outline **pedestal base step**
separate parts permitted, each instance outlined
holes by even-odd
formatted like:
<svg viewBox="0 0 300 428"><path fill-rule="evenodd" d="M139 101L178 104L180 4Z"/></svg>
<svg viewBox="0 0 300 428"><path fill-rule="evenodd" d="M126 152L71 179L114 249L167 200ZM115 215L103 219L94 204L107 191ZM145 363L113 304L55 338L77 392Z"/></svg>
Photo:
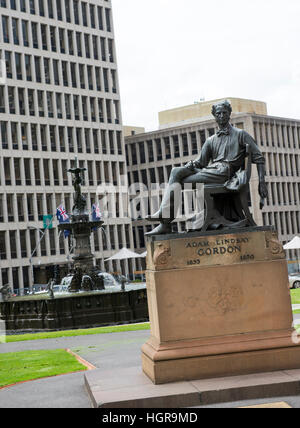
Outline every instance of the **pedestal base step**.
<svg viewBox="0 0 300 428"><path fill-rule="evenodd" d="M116 369L111 372L104 372L100 370L93 370L85 374L85 384L94 408L178 408L191 407L253 399L271 398L283 396L300 395L300 370L279 371L270 373L265 373L204 380L188 381L158 385L154 385L147 376L143 374L140 366L127 369Z"/></svg>

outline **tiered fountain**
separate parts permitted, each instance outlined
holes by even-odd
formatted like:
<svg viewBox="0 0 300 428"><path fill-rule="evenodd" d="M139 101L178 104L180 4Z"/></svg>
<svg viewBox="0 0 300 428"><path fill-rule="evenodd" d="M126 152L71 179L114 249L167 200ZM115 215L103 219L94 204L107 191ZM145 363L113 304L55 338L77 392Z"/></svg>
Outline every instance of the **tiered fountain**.
<svg viewBox="0 0 300 428"><path fill-rule="evenodd" d="M82 179L82 175L86 170L86 168L81 168L77 167L67 170L74 175L73 184L75 192L74 197L74 205L72 210L71 221L70 223L64 223L59 225L59 229L65 231L69 231L75 240L73 260L74 267L74 274L69 287L69 292L77 292L81 290L88 291L105 289L102 277L97 274L101 273L98 269L94 267L94 256L91 251L90 236L95 229L102 227L104 221L91 221L86 206L87 204L86 199L82 194L81 189Z"/></svg>
<svg viewBox="0 0 300 428"><path fill-rule="evenodd" d="M147 297L145 288L133 288L129 291L122 290L121 285L116 282L111 274L100 271L94 264L94 256L91 251L90 237L94 230L102 227L103 221L90 221L86 200L81 191L82 175L87 169L79 168L76 161L75 168L68 171L73 174L73 183L75 191L73 208L70 223L59 224L60 231L69 231L75 241L72 268L72 273L59 284L60 280L52 280L49 292L42 295L37 295L12 298L0 303L0 320L5 321L7 331L33 331L62 330L76 328L83 328L143 321L148 319ZM68 292L58 292L54 290L61 287L65 280L68 284ZM106 281L108 276L111 281ZM110 282L109 286L105 285Z"/></svg>

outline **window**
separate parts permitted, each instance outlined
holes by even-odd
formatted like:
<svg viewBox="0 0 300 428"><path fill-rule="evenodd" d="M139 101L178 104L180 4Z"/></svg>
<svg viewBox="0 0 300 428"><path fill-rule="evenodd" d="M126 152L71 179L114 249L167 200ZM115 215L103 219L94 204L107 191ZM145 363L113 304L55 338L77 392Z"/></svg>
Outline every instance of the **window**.
<svg viewBox="0 0 300 428"><path fill-rule="evenodd" d="M102 124L104 121L104 116L103 103L103 99L98 99L98 106L99 116L99 120Z"/></svg>
<svg viewBox="0 0 300 428"><path fill-rule="evenodd" d="M69 53L70 55L74 55L74 51L73 38L73 31L69 30L68 31L67 33L68 37L68 43Z"/></svg>
<svg viewBox="0 0 300 428"><path fill-rule="evenodd" d="M85 89L85 75L84 66L83 64L79 64L79 72L80 84L80 88Z"/></svg>
<svg viewBox="0 0 300 428"><path fill-rule="evenodd" d="M58 64L58 60L54 60L53 58L53 68L54 80L54 84L56 85L60 85L59 75Z"/></svg>
<svg viewBox="0 0 300 428"><path fill-rule="evenodd" d="M8 17L4 16L2 16L2 25L3 35L3 39L4 43L8 43L10 42L9 39L8 21Z"/></svg>
<svg viewBox="0 0 300 428"><path fill-rule="evenodd" d="M76 38L77 52L78 56L82 57L82 50L81 37L81 33L77 32L76 33Z"/></svg>
<svg viewBox="0 0 300 428"><path fill-rule="evenodd" d="M26 185L31 185L31 167L30 163L31 159L26 158L24 159L24 163L25 181ZM34 220L34 218L29 218L29 220ZM28 194L27 197L29 196ZM32 211L33 213L33 210ZM29 215L29 212L28 213Z"/></svg>
<svg viewBox="0 0 300 428"><path fill-rule="evenodd" d="M98 16L98 28L101 30L103 30L103 8L99 6L97 6Z"/></svg>
<svg viewBox="0 0 300 428"><path fill-rule="evenodd" d="M22 80L22 73L21 58L21 54L19 53L15 53L15 62L16 72L16 76L18 80Z"/></svg>
<svg viewBox="0 0 300 428"><path fill-rule="evenodd" d="M99 59L98 48L98 40L97 36L94 36L93 34L92 39L93 49L93 53L94 59Z"/></svg>
<svg viewBox="0 0 300 428"><path fill-rule="evenodd" d="M62 13L61 4L61 0L56 0L57 17L58 20L62 20Z"/></svg>
<svg viewBox="0 0 300 428"><path fill-rule="evenodd" d="M66 51L65 46L65 38L64 40L65 34L65 30L60 28L59 31L60 48L60 52L63 53L67 52Z"/></svg>
<svg viewBox="0 0 300 428"><path fill-rule="evenodd" d="M93 90L93 79L92 70L92 66L89 66L88 64L87 69L88 81L88 85L90 90Z"/></svg>
<svg viewBox="0 0 300 428"><path fill-rule="evenodd" d="M30 46L29 45L28 28L28 22L24 20L22 20L22 29L23 41L23 45L26 47Z"/></svg>
<svg viewBox="0 0 300 428"><path fill-rule="evenodd" d="M48 58L44 58L44 67L45 79L45 83L49 84L51 83L50 78L50 60Z"/></svg>
<svg viewBox="0 0 300 428"><path fill-rule="evenodd" d="M76 135L77 145L77 149L78 153L82 153L82 136L81 129L77 128L76 129Z"/></svg>
<svg viewBox="0 0 300 428"><path fill-rule="evenodd" d="M88 25L87 20L87 4L83 2L81 3L82 7L82 22L84 26L87 26Z"/></svg>
<svg viewBox="0 0 300 428"><path fill-rule="evenodd" d="M30 13L33 14L35 14L35 1L33 0L29 0Z"/></svg>
<svg viewBox="0 0 300 428"><path fill-rule="evenodd" d="M96 28L95 19L95 6L93 5L88 6L90 7L90 18L91 26L92 28Z"/></svg>
<svg viewBox="0 0 300 428"><path fill-rule="evenodd" d="M83 119L84 121L88 121L87 103L87 98L86 96L82 96L82 105Z"/></svg>
<svg viewBox="0 0 300 428"><path fill-rule="evenodd" d="M13 77L12 72L12 67L11 52L7 51L5 51L6 70L6 74L7 78L11 78Z"/></svg>
<svg viewBox="0 0 300 428"><path fill-rule="evenodd" d="M77 95L73 95L73 104L74 110L75 120L79 120L80 119L79 112L79 96Z"/></svg>
<svg viewBox="0 0 300 428"><path fill-rule="evenodd" d="M111 10L106 8L105 10L106 26L107 31L110 32L112 31L111 24L110 11Z"/></svg>
<svg viewBox="0 0 300 428"><path fill-rule="evenodd" d="M66 61L62 61L62 70L63 80L63 84L64 86L68 86L68 78L67 65L68 65Z"/></svg>
<svg viewBox="0 0 300 428"><path fill-rule="evenodd" d="M15 88L13 87L8 87L8 95L9 111L11 114L15 114Z"/></svg>
<svg viewBox="0 0 300 428"><path fill-rule="evenodd" d="M18 150L19 149L18 140L18 132L17 123L13 122L11 124L11 133L12 147L14 150Z"/></svg>
<svg viewBox="0 0 300 428"><path fill-rule="evenodd" d="M108 44L109 60L110 62L114 62L114 54L113 41L112 39L108 39Z"/></svg>
<svg viewBox="0 0 300 428"><path fill-rule="evenodd" d="M55 27L51 26L50 27L50 36L51 44L51 48L53 52L56 52L57 49L56 44L56 31Z"/></svg>
<svg viewBox="0 0 300 428"><path fill-rule="evenodd" d="M24 150L28 150L28 144L27 127L28 125L25 123L21 123L21 131L22 149Z"/></svg>
<svg viewBox="0 0 300 428"><path fill-rule="evenodd" d="M0 136L2 144L2 149L8 149L8 143L7 126L7 122L1 121L0 124L0 132L1 132Z"/></svg>
<svg viewBox="0 0 300 428"><path fill-rule="evenodd" d="M20 0L20 9L22 12L26 12L26 0Z"/></svg>
<svg viewBox="0 0 300 428"><path fill-rule="evenodd" d="M35 68L36 78L36 82L42 83L41 82L41 58L36 56L34 58Z"/></svg>
<svg viewBox="0 0 300 428"><path fill-rule="evenodd" d="M70 97L72 97L68 94L66 94L64 95L65 103L66 117L69 121L71 118L71 104Z"/></svg>
<svg viewBox="0 0 300 428"><path fill-rule="evenodd" d="M53 7L53 0L48 0L48 14L49 18L54 18Z"/></svg>
<svg viewBox="0 0 300 428"><path fill-rule="evenodd" d="M24 217L24 195L22 194L17 194L17 205L18 219L20 222L24 222L25 218Z"/></svg>
<svg viewBox="0 0 300 428"><path fill-rule="evenodd" d="M11 257L12 259L16 259L17 257L16 238L16 231L9 231L10 245L11 253ZM18 274L17 276L16 274L14 279L18 280ZM15 268L15 271L18 272L18 268ZM14 284L15 286L15 282L14 280ZM11 221L13 221L12 219Z"/></svg>
<svg viewBox="0 0 300 428"><path fill-rule="evenodd" d="M73 4L74 14L75 24L79 25L79 9L78 0L73 0Z"/></svg>
<svg viewBox="0 0 300 428"><path fill-rule="evenodd" d="M109 88L108 73L108 69L105 69L104 67L103 71L104 85L105 92L109 92Z"/></svg>
<svg viewBox="0 0 300 428"><path fill-rule="evenodd" d="M100 39L101 53L102 61L106 61L106 47L105 38L101 37Z"/></svg>
<svg viewBox="0 0 300 428"><path fill-rule="evenodd" d="M39 15L41 16L45 16L44 1L45 0L39 0Z"/></svg>
<svg viewBox="0 0 300 428"><path fill-rule="evenodd" d="M32 30L32 34L33 48L37 48L37 49L39 48L38 41L37 24L37 23L32 22L31 25Z"/></svg>
<svg viewBox="0 0 300 428"><path fill-rule="evenodd" d="M58 93L56 95L56 105L57 113L57 117L61 119L62 117L62 104L61 95L62 94Z"/></svg>
<svg viewBox="0 0 300 428"><path fill-rule="evenodd" d="M18 23L18 19L12 18L12 24L13 40L14 44L19 45L19 40Z"/></svg>
<svg viewBox="0 0 300 428"><path fill-rule="evenodd" d="M3 158L4 165L4 169L5 183L7 185L11 185L11 177L10 162L10 158Z"/></svg>
<svg viewBox="0 0 300 428"><path fill-rule="evenodd" d="M44 92L39 90L37 91L38 105L39 115L40 117L44 117L45 116L44 103Z"/></svg>
<svg viewBox="0 0 300 428"><path fill-rule="evenodd" d="M146 160L145 155L145 150L144 143L142 142L139 143L140 160L141 163L145 163Z"/></svg>
<svg viewBox="0 0 300 428"><path fill-rule="evenodd" d="M96 84L97 91L101 91L101 71L100 67L95 67Z"/></svg>
<svg viewBox="0 0 300 428"><path fill-rule="evenodd" d="M47 46L47 29L46 25L42 24L41 25L41 34L42 44L42 48L43 50L47 50L48 49Z"/></svg>
<svg viewBox="0 0 300 428"><path fill-rule="evenodd" d="M51 151L54 152L58 151L57 150L56 143L56 139L55 126L50 125L52 126L49 127L50 139Z"/></svg>
<svg viewBox="0 0 300 428"><path fill-rule="evenodd" d="M38 151L38 147L37 132L37 125L33 124L31 124L31 134L32 148L34 151Z"/></svg>
<svg viewBox="0 0 300 428"><path fill-rule="evenodd" d="M63 127L59 127L59 142L60 150L61 152L65 152L66 150L65 146L64 129Z"/></svg>
<svg viewBox="0 0 300 428"><path fill-rule="evenodd" d="M25 115L25 100L24 95L25 89L23 88L18 88L19 107L19 114L21 115Z"/></svg>
<svg viewBox="0 0 300 428"><path fill-rule="evenodd" d="M71 22L70 7L70 0L65 0L65 7L66 17L66 21L70 23Z"/></svg>
<svg viewBox="0 0 300 428"><path fill-rule="evenodd" d="M54 117L53 102L53 93L51 92L47 92L47 100L48 116L49 118L53 118Z"/></svg>
<svg viewBox="0 0 300 428"><path fill-rule="evenodd" d="M157 154L157 161L161 161L162 159L162 146L161 141L160 139L156 139L155 141Z"/></svg>
<svg viewBox="0 0 300 428"><path fill-rule="evenodd" d="M88 34L84 34L85 47L86 55L87 58L90 58L90 36Z"/></svg>
<svg viewBox="0 0 300 428"><path fill-rule="evenodd" d="M72 63L70 64L71 72L71 77L72 83L72 87L75 88L77 87L76 70L76 63Z"/></svg>

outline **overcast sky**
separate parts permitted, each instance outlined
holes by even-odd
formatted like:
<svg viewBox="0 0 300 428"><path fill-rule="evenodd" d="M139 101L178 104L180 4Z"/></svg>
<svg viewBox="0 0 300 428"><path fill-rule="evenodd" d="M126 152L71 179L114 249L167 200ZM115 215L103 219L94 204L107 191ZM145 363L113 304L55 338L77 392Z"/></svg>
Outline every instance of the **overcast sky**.
<svg viewBox="0 0 300 428"><path fill-rule="evenodd" d="M158 112L163 110L191 104L203 98L207 100L226 97L239 97L267 101L269 114L279 116L300 119L300 0L112 0L123 119L123 125L143 126L148 131L158 129Z"/></svg>

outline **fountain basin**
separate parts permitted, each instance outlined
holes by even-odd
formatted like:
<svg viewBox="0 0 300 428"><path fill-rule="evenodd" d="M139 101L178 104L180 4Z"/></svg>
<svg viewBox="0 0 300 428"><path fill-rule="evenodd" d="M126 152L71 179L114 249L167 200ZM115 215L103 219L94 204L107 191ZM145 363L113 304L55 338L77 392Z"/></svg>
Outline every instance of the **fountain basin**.
<svg viewBox="0 0 300 428"><path fill-rule="evenodd" d="M127 291L121 291L119 287L109 287L105 290L89 292L80 292L73 294L63 293L55 293L55 299L50 299L50 297L44 295L26 296L14 299L4 302L0 302L0 319L5 322L7 334L15 332L27 332L52 331L95 327L125 324L148 321L148 310L146 288L146 284L142 284L126 285Z"/></svg>

